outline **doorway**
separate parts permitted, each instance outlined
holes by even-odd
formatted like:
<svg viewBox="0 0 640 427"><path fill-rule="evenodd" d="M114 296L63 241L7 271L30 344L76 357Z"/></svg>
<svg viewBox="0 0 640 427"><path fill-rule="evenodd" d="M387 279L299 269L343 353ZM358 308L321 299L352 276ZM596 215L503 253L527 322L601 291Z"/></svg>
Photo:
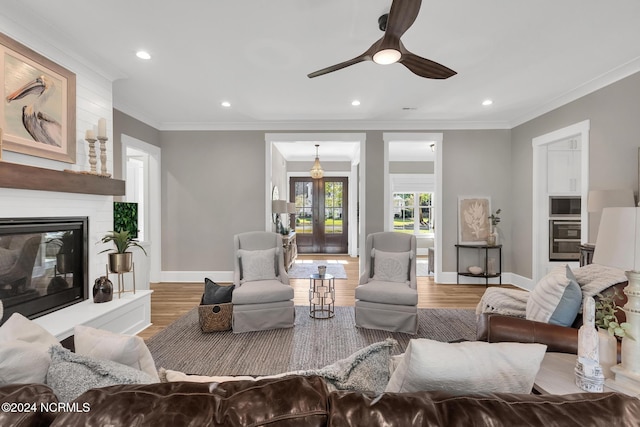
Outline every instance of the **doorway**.
<svg viewBox="0 0 640 427"><path fill-rule="evenodd" d="M155 146L122 133L121 137L122 145L122 161L125 180L127 184L126 196L122 201L135 202L139 203L139 238L141 244L150 255L141 259L148 263L148 269L136 263L136 271L147 270L149 275L147 282L157 283L162 281L161 274L161 223L160 219L161 207L161 191L160 187L161 177L160 171L161 159L161 149Z"/></svg>
<svg viewBox="0 0 640 427"><path fill-rule="evenodd" d="M289 201L295 203L296 209L296 215L291 220L290 227L296 230L298 253L348 253L348 233L349 229L348 216L348 177L325 177L321 179L313 179L309 177L290 177Z"/></svg>

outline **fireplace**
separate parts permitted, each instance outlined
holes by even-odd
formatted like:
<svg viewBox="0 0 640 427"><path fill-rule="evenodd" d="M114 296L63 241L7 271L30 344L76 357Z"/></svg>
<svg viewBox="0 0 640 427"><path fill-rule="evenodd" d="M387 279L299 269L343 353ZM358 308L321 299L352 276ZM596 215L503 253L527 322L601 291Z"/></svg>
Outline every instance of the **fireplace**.
<svg viewBox="0 0 640 427"><path fill-rule="evenodd" d="M0 299L5 307L1 324L16 312L33 319L82 301L88 299L88 217L48 217L46 218L16 218L0 219Z"/></svg>

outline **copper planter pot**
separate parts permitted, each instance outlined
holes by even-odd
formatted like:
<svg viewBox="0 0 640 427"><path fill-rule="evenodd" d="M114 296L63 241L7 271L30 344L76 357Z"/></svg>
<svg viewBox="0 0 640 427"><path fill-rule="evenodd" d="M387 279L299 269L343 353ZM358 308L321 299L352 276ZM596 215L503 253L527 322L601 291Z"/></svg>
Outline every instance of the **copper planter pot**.
<svg viewBox="0 0 640 427"><path fill-rule="evenodd" d="M124 273L132 271L133 259L132 252L126 252L124 253L109 253L109 266L110 272L115 273Z"/></svg>

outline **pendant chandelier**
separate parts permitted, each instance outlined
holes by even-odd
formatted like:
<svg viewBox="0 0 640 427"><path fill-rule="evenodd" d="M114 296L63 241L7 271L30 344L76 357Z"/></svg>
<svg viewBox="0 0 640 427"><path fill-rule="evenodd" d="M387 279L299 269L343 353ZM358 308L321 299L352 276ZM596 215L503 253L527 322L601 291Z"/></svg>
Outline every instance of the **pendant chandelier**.
<svg viewBox="0 0 640 427"><path fill-rule="evenodd" d="M310 171L311 177L314 179L320 179L324 176L324 172L320 164L318 154L318 150L319 144L315 144L316 150L316 155L315 160L313 166Z"/></svg>

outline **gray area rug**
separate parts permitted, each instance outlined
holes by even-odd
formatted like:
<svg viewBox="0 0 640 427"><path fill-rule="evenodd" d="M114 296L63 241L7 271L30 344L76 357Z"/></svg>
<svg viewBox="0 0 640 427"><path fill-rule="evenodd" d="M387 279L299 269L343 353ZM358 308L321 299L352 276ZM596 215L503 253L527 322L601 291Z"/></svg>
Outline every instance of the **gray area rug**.
<svg viewBox="0 0 640 427"><path fill-rule="evenodd" d="M346 279L347 277L344 266L338 263L328 263L320 261L305 262L298 262L296 261L288 272L289 278L294 278L298 279L303 278L308 279L311 274L318 274L318 265L326 265L327 267L326 273L333 275L335 279Z"/></svg>
<svg viewBox="0 0 640 427"><path fill-rule="evenodd" d="M398 343L391 354L403 353L411 338L428 338L445 342L462 339L474 340L476 332L476 319L474 310L450 309L419 309L419 330L417 335L355 328L354 307L335 307L336 317L326 320L310 319L307 306L296 306L295 328L235 334L231 331L203 333L199 329L197 307L192 310L147 341L148 346L155 361L156 367L203 375L267 375L303 369L316 369L335 362L371 344L393 337Z"/></svg>

